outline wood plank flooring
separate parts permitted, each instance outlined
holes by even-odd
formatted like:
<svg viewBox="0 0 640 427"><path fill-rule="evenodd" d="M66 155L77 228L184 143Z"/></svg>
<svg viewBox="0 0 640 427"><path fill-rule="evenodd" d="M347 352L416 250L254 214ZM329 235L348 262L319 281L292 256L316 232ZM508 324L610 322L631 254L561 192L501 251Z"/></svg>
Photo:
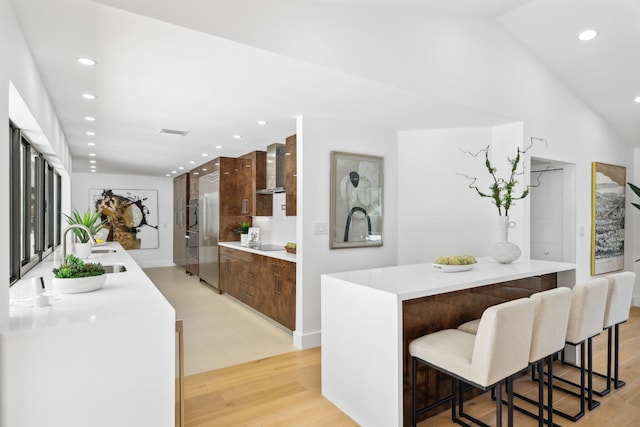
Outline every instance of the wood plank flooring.
<svg viewBox="0 0 640 427"><path fill-rule="evenodd" d="M297 351L257 361L190 376L185 379L185 427L211 426L356 426L357 424L321 395L320 376L320 348ZM620 326L621 342L620 375L627 385L598 400L602 403L600 407L588 413L574 425L581 427L612 426L640 426L640 307L631 309L630 321ZM491 425L495 423L494 402L485 394L472 400L464 406L466 411ZM594 357L596 370L603 370L606 365L606 334L601 334L594 342ZM571 412L577 407L578 401L556 392L554 400L556 407ZM536 386L528 380L528 376L522 376L516 382L516 389L519 393L535 396L537 392ZM452 426L448 411L422 422L418 426ZM515 425L524 427L538 425L534 420L516 413ZM556 373L575 377L575 372L556 364ZM555 416L554 421L563 426L575 424ZM597 380L595 389L600 389L604 382Z"/></svg>

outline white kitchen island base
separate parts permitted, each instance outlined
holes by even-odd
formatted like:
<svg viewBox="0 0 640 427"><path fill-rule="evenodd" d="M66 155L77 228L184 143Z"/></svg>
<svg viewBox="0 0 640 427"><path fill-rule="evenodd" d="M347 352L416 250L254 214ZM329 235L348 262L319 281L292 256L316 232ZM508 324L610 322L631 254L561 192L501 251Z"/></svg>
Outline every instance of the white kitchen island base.
<svg viewBox="0 0 640 427"><path fill-rule="evenodd" d="M407 337L417 334L416 327L408 324L416 314L416 322L431 323L430 313L419 310L421 301L435 298L439 310L456 310L455 320L478 300L478 307L469 309L467 320L478 316L479 308L498 303L501 298L514 298L531 294L542 281L544 286L555 286L556 273L565 272L571 278L576 267L572 264L524 260L511 264L499 264L492 260L481 258L471 271L456 273L443 273L434 270L431 264L419 264L323 275L321 300L322 332L322 394L359 424L368 427L389 427L407 425L403 395L406 390L404 382L407 374L403 358ZM431 326L446 325L438 312ZM526 289L528 280L536 285ZM563 278L558 278L558 284L567 283ZM520 288L520 282L525 283L525 288ZM459 291L466 292L464 298Z"/></svg>

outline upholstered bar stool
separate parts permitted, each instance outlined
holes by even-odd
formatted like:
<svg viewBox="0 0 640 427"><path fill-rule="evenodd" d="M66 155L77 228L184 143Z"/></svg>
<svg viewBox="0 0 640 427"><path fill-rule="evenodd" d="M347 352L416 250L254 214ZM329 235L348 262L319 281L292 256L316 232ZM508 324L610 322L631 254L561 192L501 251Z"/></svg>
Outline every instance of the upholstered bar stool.
<svg viewBox="0 0 640 427"><path fill-rule="evenodd" d="M608 290L608 280L604 278L599 278L583 284L578 284L573 287L569 320L565 342L574 346L580 346L580 384L553 375L554 379L579 388L580 394L553 384L554 388L578 397L580 401L580 410L573 415L554 409L554 413L574 422L585 415L585 399L590 410L594 409L600 404L593 399L593 382L592 367L593 363L592 344L592 339L602 331L602 327ZM585 358L585 342L588 354ZM587 377L587 384L585 387L585 373ZM588 365L585 369L585 360Z"/></svg>
<svg viewBox="0 0 640 427"><path fill-rule="evenodd" d="M533 294L530 298L535 304L535 308L532 335L532 339L529 356L529 363L537 368L538 372L542 372L543 365L546 358L549 368L549 386L547 390L548 412L547 422L549 426L553 426L553 398L552 375L553 355L564 348L571 303L572 291L568 288L556 288ZM525 409L514 406L519 411L538 419L538 423L540 427L545 424L544 411L544 391L543 376L538 376L538 402L514 392L514 395L528 402L538 406L538 415L534 414ZM470 333L476 333L479 320L477 319L460 325L458 329Z"/></svg>
<svg viewBox="0 0 640 427"><path fill-rule="evenodd" d="M507 379L507 392L509 396L509 427L513 424L512 396L509 377L527 367L530 347L535 306L534 302L528 298L523 298L490 307L484 311L479 323L476 335L452 329L443 330L423 336L412 341L409 346L413 364L412 389L412 425L416 426L417 416L443 403L451 402L452 420L457 423L465 425L456 415L456 379L484 390L497 386L498 394L496 401L496 426L502 426L501 400L501 386L503 381ZM419 362L452 376L452 394L439 401L420 409L417 408L417 377L416 373ZM473 418L465 414L460 415L477 423Z"/></svg>
<svg viewBox="0 0 640 427"><path fill-rule="evenodd" d="M594 371L593 374L606 379L606 387L602 390L593 392L599 396L603 396L609 393L611 389L612 373L612 352L614 357L613 365L614 369L613 382L616 389L625 385L625 382L619 380L619 325L628 320L636 274L629 271L625 271L607 276L608 284L608 292L604 316L603 329L607 331L607 373L603 374ZM614 343L612 351L612 334Z"/></svg>

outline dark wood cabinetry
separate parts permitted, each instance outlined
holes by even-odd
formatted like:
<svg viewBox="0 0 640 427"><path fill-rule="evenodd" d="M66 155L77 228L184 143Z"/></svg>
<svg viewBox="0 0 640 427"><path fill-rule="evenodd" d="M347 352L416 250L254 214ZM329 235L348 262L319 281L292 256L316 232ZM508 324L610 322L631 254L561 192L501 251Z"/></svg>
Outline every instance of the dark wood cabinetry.
<svg viewBox="0 0 640 427"><path fill-rule="evenodd" d="M240 210L240 215L261 216L272 216L273 197L269 194L258 194L257 190L266 188L266 152L262 151L254 151L243 156L237 159L238 174L237 177L238 205Z"/></svg>
<svg viewBox="0 0 640 427"><path fill-rule="evenodd" d="M296 135L293 135L286 138L286 158L285 162L286 176L286 216L297 216L297 156L296 141L297 143Z"/></svg>
<svg viewBox="0 0 640 427"><path fill-rule="evenodd" d="M173 218L173 261L178 267L186 268L187 260L188 234L188 205L189 183L189 174L186 173L174 178L173 187L174 195Z"/></svg>
<svg viewBox="0 0 640 427"><path fill-rule="evenodd" d="M269 317L291 330L295 329L296 294L295 263L225 247L220 247L220 290L225 292Z"/></svg>

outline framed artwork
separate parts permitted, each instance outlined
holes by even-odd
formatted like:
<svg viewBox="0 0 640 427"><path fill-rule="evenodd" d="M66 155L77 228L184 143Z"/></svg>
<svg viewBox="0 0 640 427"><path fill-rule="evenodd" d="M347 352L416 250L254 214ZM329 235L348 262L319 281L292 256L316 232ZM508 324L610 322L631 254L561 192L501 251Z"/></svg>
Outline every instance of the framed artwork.
<svg viewBox="0 0 640 427"><path fill-rule="evenodd" d="M260 247L261 243L260 228L258 227L250 227L248 230L248 239L247 246L251 248L255 248Z"/></svg>
<svg viewBox="0 0 640 427"><path fill-rule="evenodd" d="M115 241L120 243L124 249L149 249L158 248L158 199L157 190L141 190L89 189L89 206L99 211L103 220L109 221L106 226L109 230L108 241Z"/></svg>
<svg viewBox="0 0 640 427"><path fill-rule="evenodd" d="M592 162L592 226L591 257L591 274L596 275L624 269L624 239L626 168L619 166L596 162Z"/></svg>
<svg viewBox="0 0 640 427"><path fill-rule="evenodd" d="M331 157L330 226L330 248L337 248L382 246L383 242L382 226L383 222L383 157L332 151Z"/></svg>

